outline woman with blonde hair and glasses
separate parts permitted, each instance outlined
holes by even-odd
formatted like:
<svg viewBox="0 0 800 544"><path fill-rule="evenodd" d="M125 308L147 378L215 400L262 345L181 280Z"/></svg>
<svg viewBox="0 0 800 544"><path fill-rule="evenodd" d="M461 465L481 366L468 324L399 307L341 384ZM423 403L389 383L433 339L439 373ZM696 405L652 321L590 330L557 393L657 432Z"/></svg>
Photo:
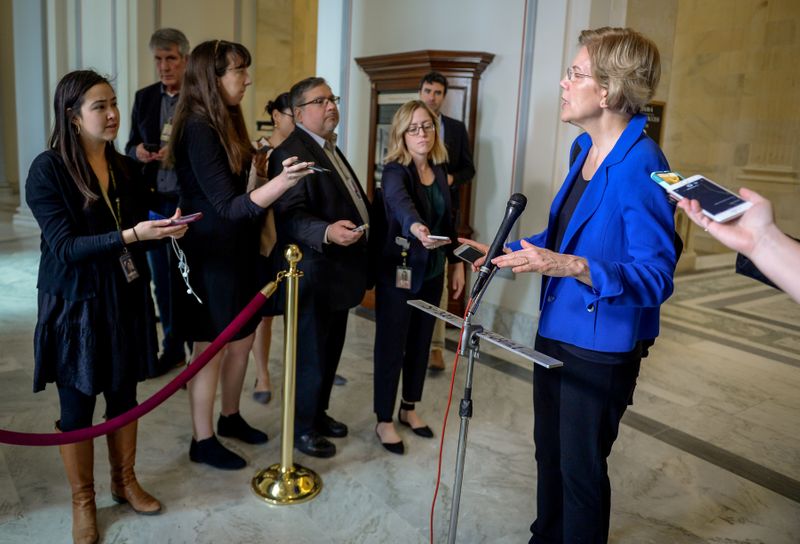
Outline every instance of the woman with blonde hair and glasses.
<svg viewBox="0 0 800 544"><path fill-rule="evenodd" d="M238 314L258 291L257 258L259 251L259 233L267 208L301 178L311 172L304 161L295 165L296 157L286 159L282 173L251 191L246 190L250 167L257 167L259 177L266 178L265 161L255 161L240 104L251 81L248 70L252 58L244 45L221 40L200 43L191 53L175 115L168 160L176 168L181 209L188 213L203 212L203 218L192 225L192 236L185 237L182 244L190 269L188 279L199 300L189 293L180 297L179 314L186 338L194 342L193 359L207 347ZM255 317L188 383L193 425L193 436L189 454L191 460L222 469L239 469L247 465L244 459L221 444L214 433L212 418L218 378L222 386L221 411L217 424L218 435L260 445L268 440L267 435L246 423L239 412L239 403L250 349L259 319Z"/></svg>
<svg viewBox="0 0 800 544"><path fill-rule="evenodd" d="M393 414L401 373L403 381L398 421L419 436L431 439L434 435L415 410L415 403L421 400L434 322L433 317L407 305L408 300L421 299L438 306L443 287L444 267L449 265L454 299L459 296L464 284L464 265L452 255L452 243L456 236L450 219L452 207L444 164L447 156L436 117L424 102L415 99L401 106L395 114L390 131L390 143L381 180L382 195L376 196L376 210L383 201L386 227L379 243L376 290L376 331L374 351L374 408L377 418L376 434L384 448L393 453L404 454L404 445L393 423ZM445 236L448 240L435 239L430 236Z"/></svg>
<svg viewBox="0 0 800 544"><path fill-rule="evenodd" d="M659 333L659 306L671 295L677 254L674 239L674 210L663 190L650 180L650 172L670 169L661 149L643 131L648 117L640 112L654 94L661 74L658 49L649 39L630 29L605 27L580 33L578 52L561 80L560 119L586 131L573 142L571 168L550 209L547 228L543 232L508 244L512 251L493 260L496 265L516 273L534 272L543 275L535 349L565 363L562 368L548 369L533 365L534 438L538 477L536 519L531 527L533 543L600 543L608 541L611 491L607 463L623 414L632 400L641 361Z"/></svg>

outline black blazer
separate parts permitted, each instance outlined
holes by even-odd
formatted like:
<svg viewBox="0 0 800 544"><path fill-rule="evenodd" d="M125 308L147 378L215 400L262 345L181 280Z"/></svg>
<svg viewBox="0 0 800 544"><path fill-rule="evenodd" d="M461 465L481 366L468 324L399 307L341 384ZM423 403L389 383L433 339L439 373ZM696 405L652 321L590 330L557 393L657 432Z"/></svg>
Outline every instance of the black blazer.
<svg viewBox="0 0 800 544"><path fill-rule="evenodd" d="M162 84L158 82L136 91L132 114L130 136L125 148L126 155L137 161L142 172L143 178L149 188L155 191L159 164L156 160L145 164L138 163L135 149L140 143L153 144L160 144L161 131L160 120L162 89Z"/></svg>
<svg viewBox="0 0 800 544"><path fill-rule="evenodd" d="M468 183L473 179L475 172L472 155L469 146L469 137L464 123L455 119L442 115L441 117L444 128L444 141L448 154L447 172L453 176L454 180L451 190L455 193L458 187ZM454 206L458 207L458 202L454 202Z"/></svg>
<svg viewBox="0 0 800 544"><path fill-rule="evenodd" d="M116 230L97 232L91 227L84 212L84 199L67 170L61 156L53 150L47 150L35 158L30 168L25 188L26 201L41 229L41 256L38 274L37 289L72 301L89 299L96 296L98 286L95 262L99 259L117 259L124 246L121 233ZM124 158L129 175L115 171L115 180L121 204L123 230L147 218L147 206L148 194L137 181L130 178L137 170L134 162ZM129 248L141 277L149 282L149 271L144 251L148 244L133 244ZM107 206L101 197L93 206Z"/></svg>
<svg viewBox="0 0 800 544"><path fill-rule="evenodd" d="M382 236L380 253L377 259L378 265L377 281L383 284L394 285L396 269L403 262L400 246L395 243L396 236L406 238L410 243L407 260L407 265L412 268L412 293L418 292L422 286L429 257L432 253L409 231L412 224L419 222L430 227L434 217L425 192L413 163L406 166L396 162L392 162L385 165L382 175L381 183L382 187L376 197L376 215L378 202L383 204L386 221ZM445 202L444 218L449 218L452 212L452 208L445 170L442 165L432 165L436 183L440 190ZM447 248L449 261L456 262L451 252L457 245L457 237L452 221L444 221L445 231L431 233L448 236L452 242Z"/></svg>
<svg viewBox="0 0 800 544"><path fill-rule="evenodd" d="M303 178L274 204L276 227L280 252L276 252L282 254L284 246L289 243L297 244L304 254L299 267L305 274L300 284L311 288L317 301L326 305L332 310L341 310L359 305L370 282L368 245L365 235L356 243L346 247L324 243L324 236L327 226L339 220L346 219L357 225L362 224L362 219L343 181L319 144L301 128L297 127L289 137L271 153L268 164L268 178L273 178L283 170L282 162L292 156L311 161L320 166L329 169L331 173L314 173ZM349 170L352 177L357 180L354 172L340 150L336 148L337 155ZM361 186L357 183L359 191L368 209L371 205Z"/></svg>

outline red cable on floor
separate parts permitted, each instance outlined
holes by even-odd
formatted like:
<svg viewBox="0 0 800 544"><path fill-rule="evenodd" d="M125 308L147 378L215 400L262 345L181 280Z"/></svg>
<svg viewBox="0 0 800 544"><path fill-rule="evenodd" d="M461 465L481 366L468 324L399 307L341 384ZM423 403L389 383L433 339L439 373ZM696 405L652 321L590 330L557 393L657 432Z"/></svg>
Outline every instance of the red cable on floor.
<svg viewBox="0 0 800 544"><path fill-rule="evenodd" d="M458 345L453 363L447 404L441 432L438 459L437 475L435 489L432 501L430 515L430 543L434 544L434 515L436 502L440 485L442 467L443 447L448 418L452 400L453 390L457 367L460 355L463 332L464 325L466 321L466 317L470 310L473 301L471 297L468 301L464 314L464 321L460 332Z"/></svg>

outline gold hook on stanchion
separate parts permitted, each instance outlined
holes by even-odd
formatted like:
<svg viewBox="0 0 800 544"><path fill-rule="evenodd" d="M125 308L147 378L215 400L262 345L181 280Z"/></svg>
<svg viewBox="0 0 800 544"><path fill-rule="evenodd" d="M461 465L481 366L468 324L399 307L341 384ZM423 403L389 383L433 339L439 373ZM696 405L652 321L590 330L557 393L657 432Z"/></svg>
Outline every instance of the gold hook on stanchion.
<svg viewBox="0 0 800 544"><path fill-rule="evenodd" d="M322 486L322 479L314 471L293 463L295 391L298 295L299 280L303 273L297 269L297 264L302 258L302 253L296 244L288 245L283 255L289 263L289 271L283 275L286 281L286 302L284 348L284 374L282 432L282 462L258 471L251 481L251 487L254 493L268 503L277 505L296 504L310 500L320 493Z"/></svg>

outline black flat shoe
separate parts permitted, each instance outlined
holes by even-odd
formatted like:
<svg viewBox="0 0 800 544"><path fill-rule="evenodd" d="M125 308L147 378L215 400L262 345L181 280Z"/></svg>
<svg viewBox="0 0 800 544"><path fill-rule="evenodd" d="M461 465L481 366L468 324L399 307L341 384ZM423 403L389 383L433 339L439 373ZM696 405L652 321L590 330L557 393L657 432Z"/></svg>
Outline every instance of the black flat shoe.
<svg viewBox="0 0 800 544"><path fill-rule="evenodd" d="M271 401L272 397L272 390L261 391L257 391L253 390L252 397L256 402L263 404L267 404ZM254 389L258 384L258 379L255 380Z"/></svg>
<svg viewBox="0 0 800 544"><path fill-rule="evenodd" d="M267 434L252 427L242 418L239 412L226 416L220 414L217 424L218 435L226 437L235 438L249 444L262 444L268 442L268 436Z"/></svg>
<svg viewBox="0 0 800 544"><path fill-rule="evenodd" d="M214 435L209 438L199 441L192 439L190 447L189 456L192 462L207 464L215 468L226 470L237 470L245 467L247 463L243 458L223 446Z"/></svg>
<svg viewBox="0 0 800 544"><path fill-rule="evenodd" d="M317 432L313 430L295 437L294 443L294 447L307 455L322 458L328 458L333 457L336 453L336 446Z"/></svg>
<svg viewBox="0 0 800 544"><path fill-rule="evenodd" d="M326 414L322 416L322 418L318 419L315 425L315 428L322 436L336 438L341 438L347 436L348 432L348 428L346 424L340 422Z"/></svg>
<svg viewBox="0 0 800 544"><path fill-rule="evenodd" d="M375 433L384 449L394 454L400 455L404 454L404 444L401 439L401 441L395 443L391 443L383 442L378 431L378 426L376 423Z"/></svg>
<svg viewBox="0 0 800 544"><path fill-rule="evenodd" d="M426 425L422 427L412 427L408 422L403 420L401 416L401 411L404 410L409 411L414 409L414 405L405 403L401 401L401 405L398 410L398 414L397 418L399 423L405 426L410 428L415 434L421 437L428 438L433 438L434 435L430 427Z"/></svg>

